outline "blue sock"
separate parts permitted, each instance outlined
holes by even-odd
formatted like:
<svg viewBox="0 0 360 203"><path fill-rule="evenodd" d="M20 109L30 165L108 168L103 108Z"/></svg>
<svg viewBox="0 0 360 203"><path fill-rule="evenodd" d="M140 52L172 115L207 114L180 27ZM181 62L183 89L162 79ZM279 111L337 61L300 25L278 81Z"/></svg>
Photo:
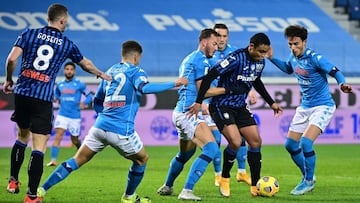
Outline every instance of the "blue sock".
<svg viewBox="0 0 360 203"><path fill-rule="evenodd" d="M56 161L59 153L59 147L53 146L51 148L51 159L52 161Z"/></svg>
<svg viewBox="0 0 360 203"><path fill-rule="evenodd" d="M202 153L195 159L191 167L185 184L184 189L187 189L192 190L194 186L198 181L205 171L209 163L213 160L215 155L219 149L218 145L214 142L210 142L205 145L204 145L202 149Z"/></svg>
<svg viewBox="0 0 360 203"><path fill-rule="evenodd" d="M313 141L308 138L304 137L302 137L301 140L301 146L303 150L305 159L306 173L305 179L311 181L313 180L314 173L316 160L316 156L315 152L313 148Z"/></svg>
<svg viewBox="0 0 360 203"><path fill-rule="evenodd" d="M146 164L142 165L140 165L133 163L128 173L128 178L125 195L132 195L135 193L136 189L140 183L144 176L144 172L146 167Z"/></svg>
<svg viewBox="0 0 360 203"><path fill-rule="evenodd" d="M215 156L213 160L213 164L215 172L218 173L221 171L221 157L222 155L220 150L218 150L218 152ZM220 148L221 140L221 134L219 130L212 130L212 133L216 141L216 142Z"/></svg>
<svg viewBox="0 0 360 203"><path fill-rule="evenodd" d="M78 169L79 167L74 158L72 158L64 162L57 167L50 175L42 186L45 190L46 191L52 187L53 186L65 179L71 172Z"/></svg>
<svg viewBox="0 0 360 203"><path fill-rule="evenodd" d="M237 158L238 165L238 169L246 169L247 150L247 149L246 145L245 140L242 140L241 146L240 147L237 153L236 160Z"/></svg>
<svg viewBox="0 0 360 203"><path fill-rule="evenodd" d="M196 146L195 148L189 151L185 152L179 152L176 157L173 158L170 164L170 167L167 176L165 184L166 185L170 187L174 186L173 185L175 180L181 172L186 162L192 157L196 150Z"/></svg>
<svg viewBox="0 0 360 203"><path fill-rule="evenodd" d="M301 171L302 175L305 176L305 159L304 154L302 150L299 145L299 142L296 141L290 138L286 138L285 146L287 150L290 154L292 159Z"/></svg>

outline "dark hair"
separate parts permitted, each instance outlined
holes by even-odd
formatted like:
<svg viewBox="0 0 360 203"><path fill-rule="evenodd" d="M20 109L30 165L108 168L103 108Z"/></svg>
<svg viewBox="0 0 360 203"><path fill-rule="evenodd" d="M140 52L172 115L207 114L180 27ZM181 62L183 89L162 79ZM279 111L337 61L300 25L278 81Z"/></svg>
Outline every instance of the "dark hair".
<svg viewBox="0 0 360 203"><path fill-rule="evenodd" d="M257 47L261 45L270 45L270 40L266 34L262 33L258 33L254 35L250 38L250 43L253 43L255 48L256 47Z"/></svg>
<svg viewBox="0 0 360 203"><path fill-rule="evenodd" d="M224 29L228 30L228 28L225 24L221 23L216 23L218 24L215 24L213 28L214 30L217 29Z"/></svg>
<svg viewBox="0 0 360 203"><path fill-rule="evenodd" d="M76 67L75 63L74 63L70 61L66 63L65 62L64 68L69 65L73 66L75 70L76 68Z"/></svg>
<svg viewBox="0 0 360 203"><path fill-rule="evenodd" d="M48 14L48 18L50 22L55 22L61 18L63 16L69 15L68 14L68 10L64 5L58 4L53 4L49 6L47 14Z"/></svg>
<svg viewBox="0 0 360 203"><path fill-rule="evenodd" d="M137 42L133 40L131 40L124 42L122 45L122 56L125 56L132 52L136 52L140 54L142 54L142 50L143 52L141 45Z"/></svg>
<svg viewBox="0 0 360 203"><path fill-rule="evenodd" d="M207 29L204 29L200 32L199 41L203 40L201 39L206 39L211 37L211 35L219 36L219 35L215 30L210 28L205 28Z"/></svg>
<svg viewBox="0 0 360 203"><path fill-rule="evenodd" d="M287 27L284 32L284 36L287 38L292 37L300 37L302 41L306 40L307 38L308 33L307 29L299 25L291 25Z"/></svg>

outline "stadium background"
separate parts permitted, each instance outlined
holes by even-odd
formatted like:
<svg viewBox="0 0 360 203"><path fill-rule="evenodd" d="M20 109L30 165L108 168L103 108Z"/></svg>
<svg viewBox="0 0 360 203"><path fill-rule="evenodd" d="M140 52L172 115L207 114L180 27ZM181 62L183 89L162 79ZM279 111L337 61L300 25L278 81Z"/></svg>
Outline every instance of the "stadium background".
<svg viewBox="0 0 360 203"><path fill-rule="evenodd" d="M275 0L271 1L261 0L216 0L210 1L202 0L192 1L188 0L176 1L160 0L154 1L140 0L132 2L128 1L66 0L60 2L68 7L70 16L69 25L65 34L79 46L85 56L89 58L101 69L105 71L108 67L120 60L120 45L124 40L135 39L143 45L144 51L141 65L148 73L151 81L167 81L176 78L179 65L184 56L197 48L199 30L208 27L212 27L214 23L221 22L226 23L230 30L230 44L240 47L246 46L251 35L258 32L264 32L270 37L275 54L279 58L287 58L289 52L282 30L287 26L296 23L306 26L309 31L308 46L323 54L341 69L347 77L348 81L354 85L354 94L349 95L341 94L334 80L330 77L331 90L338 106L338 110L328 128L318 139L317 143L360 143L360 124L359 103L360 87L359 83L360 45L354 38L316 4L310 0ZM282 73L268 61L264 74L264 80L271 94L285 109L284 115L278 119L273 118L272 113L260 97L258 104L251 107L258 121L264 144L283 144L289 122L300 100L299 92L295 79ZM144 96L136 122L136 128L146 145L176 145L177 141L175 129L171 121L171 111L176 101L176 91L172 90L161 94ZM30 2L23 0L15 0L4 3L0 10L0 67L5 67L6 58L17 36L26 28L36 28L46 25L46 11L49 4L59 2L34 0ZM0 92L0 126L3 131L0 135L0 147L10 147L16 136L16 126L9 119L13 109L13 97ZM94 110L88 109L82 112L82 136L84 136L96 117ZM90 89L96 90L97 80L78 68L77 76L88 83ZM0 68L1 84L4 80L5 68ZM70 144L68 135L62 144L66 145ZM60 71L58 80L62 79L62 71ZM14 77L20 71L18 67Z"/></svg>

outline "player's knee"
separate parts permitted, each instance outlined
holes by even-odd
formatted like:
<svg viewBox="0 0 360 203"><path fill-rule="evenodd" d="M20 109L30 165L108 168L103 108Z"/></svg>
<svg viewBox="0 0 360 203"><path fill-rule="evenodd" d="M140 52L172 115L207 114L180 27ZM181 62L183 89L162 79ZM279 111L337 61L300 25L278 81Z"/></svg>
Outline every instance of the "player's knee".
<svg viewBox="0 0 360 203"><path fill-rule="evenodd" d="M290 153L292 153L298 150L299 148L299 142L295 141L295 140L290 138L286 138L285 145L286 150Z"/></svg>

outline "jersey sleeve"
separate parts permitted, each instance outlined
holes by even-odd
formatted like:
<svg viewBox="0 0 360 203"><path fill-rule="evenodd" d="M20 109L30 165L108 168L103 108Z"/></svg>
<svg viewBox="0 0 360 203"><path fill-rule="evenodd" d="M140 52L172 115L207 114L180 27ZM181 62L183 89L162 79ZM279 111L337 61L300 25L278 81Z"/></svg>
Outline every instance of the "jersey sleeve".
<svg viewBox="0 0 360 203"><path fill-rule="evenodd" d="M84 58L79 49L75 44L73 44L71 52L70 52L68 57L75 63L78 63Z"/></svg>

